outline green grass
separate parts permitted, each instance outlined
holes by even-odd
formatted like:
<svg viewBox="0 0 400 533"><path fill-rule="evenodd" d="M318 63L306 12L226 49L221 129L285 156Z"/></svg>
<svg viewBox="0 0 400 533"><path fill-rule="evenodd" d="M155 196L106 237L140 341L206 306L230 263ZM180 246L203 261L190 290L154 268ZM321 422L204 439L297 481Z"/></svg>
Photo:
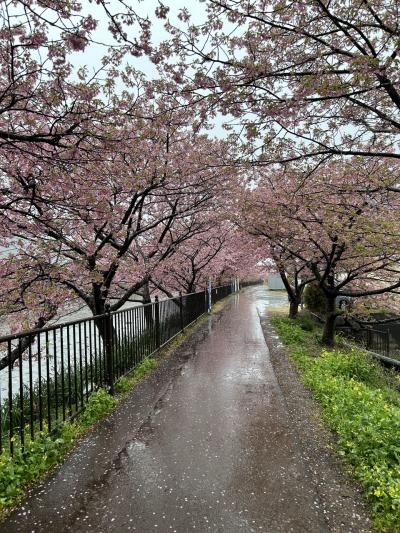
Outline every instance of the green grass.
<svg viewBox="0 0 400 533"><path fill-rule="evenodd" d="M73 447L77 439L81 436L96 422L108 414L123 398L128 391L150 371L157 365L157 360L153 358L147 358L128 375L120 379L116 384L115 388L117 396L110 396L103 388L92 393L83 412L77 416L74 420L65 422L59 429L56 435L49 435L45 425L42 432L36 435L35 439L26 442L23 449L16 436L14 444L14 454L12 458L8 450L4 450L0 457L0 517L4 516L9 508L16 504L24 495L31 485L43 479L54 466L63 460L65 456ZM29 435L28 428L25 434Z"/></svg>
<svg viewBox="0 0 400 533"><path fill-rule="evenodd" d="M120 378L117 382L115 386L115 392L118 394L122 394L127 392L139 381L150 371L157 365L157 360L153 358L147 358L137 367L133 371L127 375Z"/></svg>
<svg viewBox="0 0 400 533"><path fill-rule="evenodd" d="M371 507L376 528L383 532L400 532L400 409L399 376L385 370L361 348L353 346L328 350L319 345L320 329L317 325L310 326L305 317L300 317L294 321L284 317L273 317L272 321L283 342L288 346L288 351L300 370L305 384L311 389L322 406L325 420L329 426L337 435L337 451L349 465L354 476L364 489L365 496Z"/></svg>
<svg viewBox="0 0 400 533"><path fill-rule="evenodd" d="M14 454L12 458L6 449L0 456L0 516L4 514L5 510L19 501L32 482L41 480L50 469L59 462L72 447L76 439L80 436L95 422L109 412L117 404L117 399L111 396L104 389L100 389L91 395L85 410L79 417L73 421L65 423L55 437L47 434L46 427L34 440L26 442L24 450L16 439L14 446Z"/></svg>

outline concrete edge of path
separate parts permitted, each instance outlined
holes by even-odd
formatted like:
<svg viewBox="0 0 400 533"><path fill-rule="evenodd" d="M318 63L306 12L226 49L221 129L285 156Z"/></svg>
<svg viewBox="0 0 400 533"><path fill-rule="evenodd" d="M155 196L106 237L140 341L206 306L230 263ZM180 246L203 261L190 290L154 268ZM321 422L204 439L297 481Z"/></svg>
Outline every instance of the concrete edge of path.
<svg viewBox="0 0 400 533"><path fill-rule="evenodd" d="M197 325L177 347L172 347L168 353L160 358L159 364L130 390L125 397L108 416L100 420L83 436L78 441L62 462L51 471L44 481L30 489L20 503L8 512L0 524L0 533L5 532L10 533L22 531L31 531L30 524L38 517L46 516L46 522L54 532L59 528L65 528L86 505L85 493L107 483L110 472L118 469L119 459L127 444L160 406L174 379L179 376L187 360L196 354L195 346L203 340L220 320L231 299L229 296L211 315Z"/></svg>
<svg viewBox="0 0 400 533"><path fill-rule="evenodd" d="M260 316L261 325L270 354L272 364L286 403L288 413L298 439L298 443L310 477L315 486L320 500L321 510L330 526L330 530L334 532L370 532L374 531L369 513L360 488L345 470L345 466L338 456L330 450L335 441L335 437L326 427L322 421L322 414L320 406L313 397L311 392L301 382L298 371L287 355L277 333L270 321L268 316Z"/></svg>

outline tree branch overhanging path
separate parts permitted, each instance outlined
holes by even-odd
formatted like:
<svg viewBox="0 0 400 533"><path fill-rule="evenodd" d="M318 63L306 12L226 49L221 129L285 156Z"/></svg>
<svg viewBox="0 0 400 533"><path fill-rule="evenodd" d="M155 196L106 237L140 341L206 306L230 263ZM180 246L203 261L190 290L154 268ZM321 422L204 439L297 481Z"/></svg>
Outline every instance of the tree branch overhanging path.
<svg viewBox="0 0 400 533"><path fill-rule="evenodd" d="M24 409L29 407L32 440L36 391L46 391L49 432L52 418L52 390L56 422L64 423L58 415L59 378L55 335L51 362L47 332L36 332L77 311L88 312L99 347L103 348L106 382L96 381L84 390L82 351L73 361L76 377L80 371L81 399L105 383L113 393L113 349L134 353L129 364L137 365L136 349L149 334L160 348L160 320L179 321L183 330L183 303L197 298L202 313L204 287L228 284L232 279L255 280L272 270L280 274L289 302L289 317L295 321L310 282L324 297L322 342L333 355L338 316L354 317L368 327L377 313L400 314L400 68L400 0L193 0L201 11L166 0L153 3L122 0L80 3L67 0L0 0L0 332L15 334L0 341L0 413L11 448L16 434L24 446ZM92 462L78 472L85 501L71 488L71 514L61 511L52 524L84 530L86 512L99 529L127 526L126 518L146 517L137 527L155 529L154 513L165 521L164 502L180 524L168 523L168 529L190 526L228 530L259 528L325 531L327 524L313 502L321 496L314 486L298 486L298 480L309 483L299 451L287 429L291 423L272 369L256 311L266 297L261 288L242 293L228 308L223 320L206 319L211 327L178 359L163 360L159 371L137 388L147 394L142 403L128 400L129 407L140 419L147 397L146 424L133 427L130 414L113 414L118 446L118 473L103 468L113 453L99 426L93 453L82 443L82 457ZM171 301L144 306L131 345L108 312L119 318L130 304L149 304L165 295ZM150 507L140 497L153 491L157 463L162 479ZM78 387L75 379L76 413L72 411L70 358L68 353L69 416L78 415ZM46 511L58 509L60 495L47 493ZM161 393L158 384L174 383L174 395ZM202 498L185 503L194 483ZM351 302L350 309L337 309L341 297ZM101 488L98 492L97 458L101 459ZM43 405L39 399L39 427L42 431ZM36 506L37 523L48 520ZM32 375L32 353L39 375ZM114 527L111 513L121 509ZM200 481L207 470L207 491ZM132 493L128 503L120 489ZM273 477L278 464L284 474ZM356 527L348 514L348 530ZM88 348L84 330L84 359Z"/></svg>

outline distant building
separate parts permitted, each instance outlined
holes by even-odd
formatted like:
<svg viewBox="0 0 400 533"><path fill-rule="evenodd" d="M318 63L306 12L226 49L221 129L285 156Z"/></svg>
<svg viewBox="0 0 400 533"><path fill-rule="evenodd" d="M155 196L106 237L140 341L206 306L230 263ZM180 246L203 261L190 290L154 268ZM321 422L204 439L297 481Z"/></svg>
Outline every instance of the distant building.
<svg viewBox="0 0 400 533"><path fill-rule="evenodd" d="M268 288L271 290L285 290L285 287L283 283L279 274L277 273L269 273L267 283L268 281Z"/></svg>

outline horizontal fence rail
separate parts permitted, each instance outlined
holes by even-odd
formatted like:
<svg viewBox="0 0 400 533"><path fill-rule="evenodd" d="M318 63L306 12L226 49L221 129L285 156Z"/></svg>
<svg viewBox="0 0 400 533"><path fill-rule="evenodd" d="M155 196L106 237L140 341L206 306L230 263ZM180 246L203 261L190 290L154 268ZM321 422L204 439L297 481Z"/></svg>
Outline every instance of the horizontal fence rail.
<svg viewBox="0 0 400 533"><path fill-rule="evenodd" d="M7 449L12 455L16 445L22 448L40 432L52 432L64 422L75 417L85 406L92 392L101 387L106 387L112 394L114 385L119 378L133 369L206 312L208 308L208 290L159 301L157 296L154 302L98 316L74 321L16 335L0 337L0 358L8 357L8 361L16 357L15 361L0 371L0 452ZM211 293L212 304L234 292L234 284L212 288Z"/></svg>
<svg viewBox="0 0 400 533"><path fill-rule="evenodd" d="M390 336L388 331L375 330L371 329L364 329L356 330L350 327L341 327L336 328L338 332L362 345L369 350L385 356L389 358L390 352Z"/></svg>

